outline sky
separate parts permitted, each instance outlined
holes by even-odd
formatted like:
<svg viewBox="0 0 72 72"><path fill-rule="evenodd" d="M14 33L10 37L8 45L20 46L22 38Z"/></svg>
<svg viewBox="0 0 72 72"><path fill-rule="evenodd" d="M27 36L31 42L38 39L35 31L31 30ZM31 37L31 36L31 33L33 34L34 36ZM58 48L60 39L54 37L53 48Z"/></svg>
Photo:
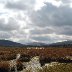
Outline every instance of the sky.
<svg viewBox="0 0 72 72"><path fill-rule="evenodd" d="M72 40L72 0L0 0L0 39L10 40L13 41L18 42L24 44L24 43L37 42L50 43L59 42L61 41Z"/></svg>

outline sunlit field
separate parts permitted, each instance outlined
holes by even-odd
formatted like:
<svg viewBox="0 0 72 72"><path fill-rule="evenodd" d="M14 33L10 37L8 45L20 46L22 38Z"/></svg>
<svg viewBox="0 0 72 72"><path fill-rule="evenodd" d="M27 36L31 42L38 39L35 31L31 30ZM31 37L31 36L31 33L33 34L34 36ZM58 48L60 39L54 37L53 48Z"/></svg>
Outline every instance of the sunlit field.
<svg viewBox="0 0 72 72"><path fill-rule="evenodd" d="M72 48L55 48L53 47L54 48L47 47L49 48L45 47L20 47L22 48L16 47L0 47L0 72L72 72Z"/></svg>

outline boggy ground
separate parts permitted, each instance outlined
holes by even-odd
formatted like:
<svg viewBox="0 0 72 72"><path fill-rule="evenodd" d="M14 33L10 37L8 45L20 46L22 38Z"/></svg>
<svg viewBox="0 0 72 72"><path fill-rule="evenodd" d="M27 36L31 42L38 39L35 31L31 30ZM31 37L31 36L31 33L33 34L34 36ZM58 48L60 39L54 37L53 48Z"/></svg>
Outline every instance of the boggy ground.
<svg viewBox="0 0 72 72"><path fill-rule="evenodd" d="M26 56L24 55L32 57L36 56L40 56L42 58L53 58L51 59L55 58L53 59L57 58L61 58L67 56L72 56L72 48L51 48L37 47L20 47L22 48L18 47L0 47L0 60L10 60L15 58L17 56L15 55L19 53L23 56Z"/></svg>
<svg viewBox="0 0 72 72"><path fill-rule="evenodd" d="M57 62L62 63L54 68L55 67L51 68L55 70L51 71L50 68L52 67L47 68L47 67L43 67L43 69L37 71L44 72L44 71L42 70L47 70L45 72L55 72L56 71L56 67L60 67L58 68L59 70L62 66L62 70L64 66L64 69L66 66L68 70L71 70L68 72L71 72L72 70L71 71L72 65L72 59L71 61L72 53L72 48L53 48L55 47L51 48L37 47L26 47L28 48L24 47L20 47L22 48L16 47L0 47L0 72L5 72L3 71L8 72L9 64L8 66L7 62L16 58L16 54L21 54L21 56L18 63L18 66L17 66L19 70L21 69L22 71L22 63L25 62L29 62L30 61L32 57L39 56L40 58L39 62L40 62L42 67L43 66L45 65L45 63ZM60 71L63 72L67 72L65 71ZM61 72L59 71L61 70L57 71L57 72Z"/></svg>
<svg viewBox="0 0 72 72"><path fill-rule="evenodd" d="M25 61L29 61L31 57L38 56L40 56L40 60L41 60L50 61L48 62L53 61L59 61L64 60L65 63L65 60L66 56L72 56L72 48L51 48L37 47L26 47L28 48L24 47L19 48L21 47L0 47L0 61L5 60L3 61L11 60L16 58L16 54L19 54L17 53L21 54L21 56L20 60L23 61L24 60ZM68 58L68 60L69 60L69 59Z"/></svg>

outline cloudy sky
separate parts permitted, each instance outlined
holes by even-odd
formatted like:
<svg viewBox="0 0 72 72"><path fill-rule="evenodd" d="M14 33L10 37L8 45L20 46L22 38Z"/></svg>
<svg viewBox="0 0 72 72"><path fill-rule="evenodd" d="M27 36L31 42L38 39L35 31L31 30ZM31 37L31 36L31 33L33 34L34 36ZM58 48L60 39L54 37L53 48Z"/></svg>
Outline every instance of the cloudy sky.
<svg viewBox="0 0 72 72"><path fill-rule="evenodd" d="M61 41L68 40L72 40L72 0L0 0L0 39L12 40L13 41L21 43L36 42L40 42L51 43Z"/></svg>

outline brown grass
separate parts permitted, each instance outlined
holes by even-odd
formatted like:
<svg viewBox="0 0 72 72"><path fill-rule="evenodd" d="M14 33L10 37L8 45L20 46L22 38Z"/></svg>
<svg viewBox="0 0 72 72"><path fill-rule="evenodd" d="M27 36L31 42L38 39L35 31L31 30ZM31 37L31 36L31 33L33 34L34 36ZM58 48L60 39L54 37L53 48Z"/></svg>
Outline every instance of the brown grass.
<svg viewBox="0 0 72 72"><path fill-rule="evenodd" d="M8 47L10 48L6 47L0 47L0 60L11 60L15 58L16 58L16 54L19 53L23 55L28 55L32 57L34 56L38 56L37 55L41 57L42 58L48 58L46 57L50 58L48 57L53 58L58 58L68 56L72 56L72 48L49 48L39 49L41 48L36 49L35 47L30 49L24 48L12 48Z"/></svg>
<svg viewBox="0 0 72 72"><path fill-rule="evenodd" d="M46 48L40 49L40 46L37 50L36 47L34 47L30 49L24 48L26 47L19 48L15 47L17 48L13 47L15 48L11 47L0 47L0 68L4 69L2 68L7 69L8 69L9 65L7 61L11 60L16 58L16 54L20 53L22 56L28 56L32 57L36 56L40 56L41 59L45 59L48 58L49 60L49 58L53 59L62 58L66 56L72 56L72 48ZM22 68L22 63L18 63L18 69L22 69L21 66Z"/></svg>

